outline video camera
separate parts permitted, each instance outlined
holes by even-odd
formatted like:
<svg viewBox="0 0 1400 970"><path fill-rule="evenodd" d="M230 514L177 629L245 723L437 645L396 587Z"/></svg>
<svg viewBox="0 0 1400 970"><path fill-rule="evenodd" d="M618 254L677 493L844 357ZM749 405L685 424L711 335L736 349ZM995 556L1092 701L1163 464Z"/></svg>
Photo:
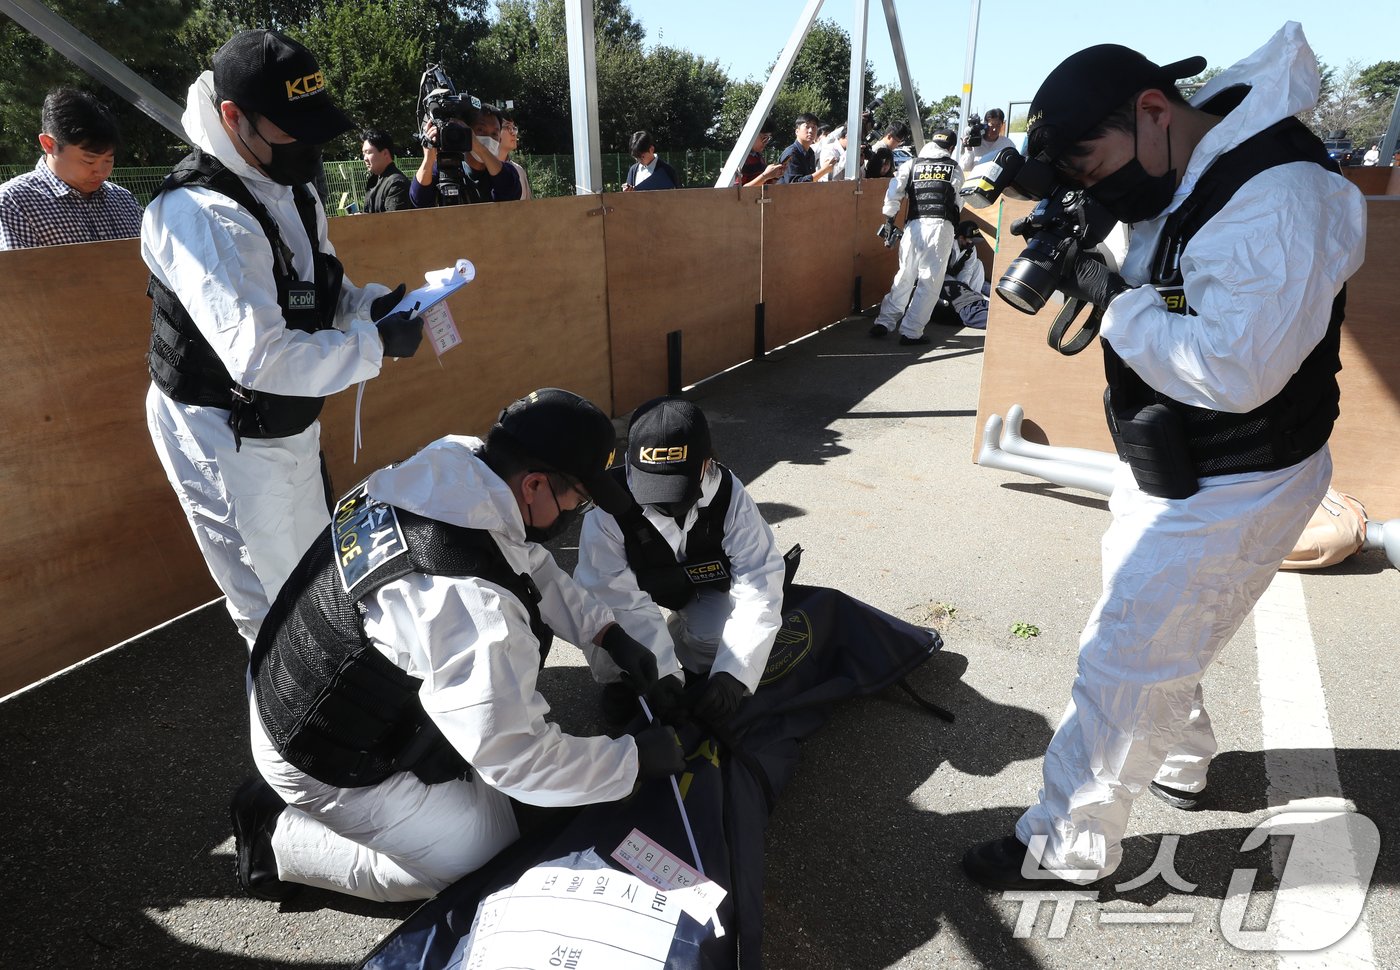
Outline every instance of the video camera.
<svg viewBox="0 0 1400 970"><path fill-rule="evenodd" d="M986 131L986 126L979 114L973 113L969 117L964 143L965 147L974 148L978 147L982 144Z"/></svg>
<svg viewBox="0 0 1400 970"><path fill-rule="evenodd" d="M975 168L960 193L968 207L985 208L1004 194L1011 198L1038 202L1030 214L1012 223L1010 233L1027 239L1027 246L1009 265L996 286L997 295L1021 312L1035 315L1059 287L1067 271L1069 255L1088 251L1102 243L1119 220L1081 190L1060 185L1053 167L1036 159L1027 159L1014 148L1006 148ZM1096 331L1101 311L1097 309L1082 333L1068 343L1057 342L1082 307L1072 300L1051 327L1051 344L1063 353L1076 353Z"/></svg>
<svg viewBox="0 0 1400 970"><path fill-rule="evenodd" d="M460 166L463 154L471 149L471 130L447 123L454 119L462 120L464 106L480 108L483 102L469 94L460 94L441 64L429 64L420 81L419 104L420 130L417 136L420 146L438 149L438 166ZM423 131L431 123L437 131L431 137Z"/></svg>

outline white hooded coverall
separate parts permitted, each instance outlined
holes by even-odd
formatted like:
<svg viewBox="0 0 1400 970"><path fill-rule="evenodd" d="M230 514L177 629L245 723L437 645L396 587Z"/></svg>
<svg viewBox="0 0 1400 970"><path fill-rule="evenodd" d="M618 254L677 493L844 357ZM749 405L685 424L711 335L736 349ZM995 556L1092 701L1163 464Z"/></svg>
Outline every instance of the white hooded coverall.
<svg viewBox="0 0 1400 970"><path fill-rule="evenodd" d="M154 276L174 292L237 384L258 391L297 396L325 396L377 375L382 361L382 341L370 318L371 302L389 290L378 283L359 288L345 279L333 328L311 334L287 328L277 299L271 246L253 214L210 188L192 187L161 193L145 210L141 233L141 255ZM237 450L226 409L180 405L152 383L146 399L147 420L155 450L178 497L215 582L226 596L229 612L251 649L257 630L287 575L329 520L320 467L319 422L292 437L244 439ZM273 182L239 156L221 123L210 71L193 83L182 120L191 141L239 176L274 218L300 275L311 280L314 267L311 244L294 202L292 188ZM334 252L327 240L325 215L318 200L316 210L321 251Z"/></svg>
<svg viewBox="0 0 1400 970"><path fill-rule="evenodd" d="M907 220L900 242L899 266L890 290L882 302L874 325L912 339L922 335L939 297L949 255L955 243L956 213L951 220L925 217ZM917 157L902 164L888 186L882 212L888 218L896 217L909 188L912 169L919 158L950 158L949 152L930 141L926 143ZM963 173L954 165L951 184L959 208L962 201L957 195L963 183Z"/></svg>
<svg viewBox="0 0 1400 970"><path fill-rule="evenodd" d="M738 478L733 476L731 498L724 523L723 549L730 559L731 583L729 590L705 591L667 620L654 600L638 586L635 574L628 564L621 529L614 516L596 508L585 515L574 578L612 609L623 629L657 655L659 675L664 677L685 668L696 672L729 673L752 694L757 688L782 621L784 561L770 527ZM701 496L680 527L672 517L644 505L644 513L683 563L685 559L687 534L695 525L699 510L711 504L720 484L720 471L712 462L701 483ZM597 682L618 682L622 673L603 650L588 644L583 649Z"/></svg>
<svg viewBox="0 0 1400 970"><path fill-rule="evenodd" d="M267 736L254 699L250 705L253 757L262 776L288 803L272 838L281 879L384 902L426 898L481 866L519 836L509 798L548 808L617 800L631 794L638 776L637 748L632 736L575 738L544 719L550 707L536 689L541 647L530 629L528 612L517 598L485 579L410 574L385 584L362 602L365 632L374 647L409 674L424 681L418 695L425 712L471 766L471 777L428 786L411 773L397 773L375 786L341 789L319 782L282 759ZM512 569L530 574L541 595L540 614L559 635L576 644L588 644L614 620L611 612L567 576L544 547L525 540L525 526L510 487L477 457L479 439L451 436L437 440L407 461L375 472L368 480L369 497L441 522L490 532Z"/></svg>
<svg viewBox="0 0 1400 970"><path fill-rule="evenodd" d="M1264 592L1326 491L1331 475L1330 451L1326 447L1288 469L1202 478L1198 493L1182 501L1152 497L1138 489L1126 464L1118 467L1110 503L1112 522L1102 541L1104 589L1083 633L1071 701L1045 755L1041 796L1015 826L1021 842L1045 835L1044 867L1110 874L1117 866L1132 800L1153 781L1193 793L1202 789L1217 745L1202 700L1201 677ZM1188 241L1181 264L1187 301L1198 315L1171 314L1155 288L1144 285L1163 224L1216 157L1272 124L1313 105L1320 91L1316 62L1298 24L1288 23L1258 51L1211 80L1192 101L1199 105L1232 85L1251 85L1250 93L1198 143L1167 211L1135 227L1122 274L1135 288L1114 299L1105 315L1101 335L1148 385L1185 404L1234 413L1251 411L1276 395L1327 331L1334 297L1364 259L1365 209L1362 194L1344 178L1307 161L1279 165L1254 176Z"/></svg>

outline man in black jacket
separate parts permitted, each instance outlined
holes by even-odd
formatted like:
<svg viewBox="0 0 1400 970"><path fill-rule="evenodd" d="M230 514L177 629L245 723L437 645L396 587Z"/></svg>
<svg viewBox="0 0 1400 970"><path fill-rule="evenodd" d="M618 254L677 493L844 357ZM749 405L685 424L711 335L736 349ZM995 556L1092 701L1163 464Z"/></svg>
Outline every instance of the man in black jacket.
<svg viewBox="0 0 1400 970"><path fill-rule="evenodd" d="M368 172L365 211L369 213L413 209L409 196L409 178L396 167L393 139L386 131L372 129L364 133L362 147L362 157Z"/></svg>

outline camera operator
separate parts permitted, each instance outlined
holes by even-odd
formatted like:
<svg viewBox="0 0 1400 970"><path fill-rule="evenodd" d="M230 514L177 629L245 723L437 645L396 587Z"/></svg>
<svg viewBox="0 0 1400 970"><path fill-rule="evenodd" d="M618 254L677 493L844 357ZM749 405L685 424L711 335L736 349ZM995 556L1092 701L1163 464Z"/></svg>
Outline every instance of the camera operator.
<svg viewBox="0 0 1400 970"><path fill-rule="evenodd" d="M903 164L890 182L882 210L887 220L878 232L888 246L900 239L900 262L891 289L882 302L879 313L868 334L877 339L885 336L898 326L900 345L928 344L931 340L923 333L938 299L953 243L961 202L958 192L964 179L950 152L956 147L956 135L951 129L941 129L932 135L918 156ZM895 227L894 221L907 194L909 203L903 232Z"/></svg>
<svg viewBox="0 0 1400 970"><path fill-rule="evenodd" d="M963 149L960 159L960 164L964 172L968 172L984 160L993 157L1002 149L1015 146L1011 139L1005 135L1005 117L1001 108L991 108L985 112L984 121L980 124L976 124L976 114L970 120L974 122L963 141Z"/></svg>
<svg viewBox="0 0 1400 970"><path fill-rule="evenodd" d="M449 205L518 200L523 196L520 178L514 167L499 160L501 120L495 109L486 104L479 108L468 103L459 102L447 107L448 116L444 126L430 120L424 127L424 156L410 187L410 198L417 208Z"/></svg>
<svg viewBox="0 0 1400 970"><path fill-rule="evenodd" d="M1042 84L1031 106L1028 151L1134 229L1120 276L1090 254L1066 254L1061 290L1105 309L1101 332L1109 388L1106 411L1121 459L1110 504L1113 519L1102 543L1104 589L1083 633L1071 703L1045 753L1041 794L1010 836L969 849L962 864L974 882L995 889L1060 888L1106 876L1117 868L1133 798L1144 790L1181 809L1201 806L1216 744L1202 698L1201 677L1261 596L1327 490L1332 468L1327 441L1338 410L1338 350L1346 281L1363 262L1366 226L1364 198L1332 165L1321 142L1293 118L1317 102L1317 64L1298 23L1288 23L1260 49L1213 79L1187 105L1173 82L1204 70L1201 56L1159 66L1129 48L1109 44L1088 48L1064 60ZM1037 837L1046 838L1036 879L1021 875Z"/></svg>

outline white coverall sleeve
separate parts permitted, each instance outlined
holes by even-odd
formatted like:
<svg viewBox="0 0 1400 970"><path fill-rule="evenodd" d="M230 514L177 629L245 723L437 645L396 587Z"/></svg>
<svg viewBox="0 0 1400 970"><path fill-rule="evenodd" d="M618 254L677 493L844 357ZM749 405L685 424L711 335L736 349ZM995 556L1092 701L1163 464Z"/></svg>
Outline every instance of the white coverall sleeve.
<svg viewBox="0 0 1400 970"><path fill-rule="evenodd" d="M359 288L346 276L339 296L335 321L336 328L346 333L357 323L373 323L371 307L374 300L390 292L392 288L383 284L371 283ZM317 205L318 230L321 251L334 255L336 250L328 237L328 220L322 207Z"/></svg>
<svg viewBox="0 0 1400 970"><path fill-rule="evenodd" d="M1365 202L1356 186L1310 162L1297 162L1269 169L1247 182L1188 243L1181 261L1186 299L1197 315L1172 314L1153 286L1139 286L1115 299L1106 312L1101 334L1125 362L1153 388L1185 404L1233 413L1247 413L1275 396L1325 334L1334 297L1363 261L1365 245Z"/></svg>
<svg viewBox="0 0 1400 970"><path fill-rule="evenodd" d="M580 536L578 562L574 572L574 579L611 609L617 621L629 635L646 646L657 658L659 677L681 672L673 640L661 610L649 594L639 588L635 573L628 564L620 526L614 516L595 508L585 516ZM602 650L590 643L579 647L588 655Z"/></svg>
<svg viewBox="0 0 1400 970"><path fill-rule="evenodd" d="M530 572L542 598L539 606L542 617L556 633L582 649L592 644L595 637L615 620L612 612L600 599L584 588L559 566L548 549L534 542L527 542Z"/></svg>
<svg viewBox="0 0 1400 970"><path fill-rule="evenodd" d="M375 327L366 321L352 322L346 331L336 328L310 333L288 329L277 299L271 246L254 216L220 194L197 187L162 194L148 207L141 234L142 255L156 276L172 289L231 376L241 386L272 393L305 396L325 396L377 375L383 359L382 342ZM348 296L358 314L358 305L372 298L365 289Z"/></svg>
<svg viewBox="0 0 1400 970"><path fill-rule="evenodd" d="M764 520L756 504L736 477L732 483L733 492L725 524L724 549L730 559L732 576L730 591L732 610L724 626L711 673L727 672L743 683L750 693L756 690L782 622L781 613L785 564L771 529Z"/></svg>
<svg viewBox="0 0 1400 970"><path fill-rule="evenodd" d="M536 689L540 645L530 631L528 614L518 599L483 579L416 575L384 585L375 595L384 616L365 630L411 674L424 680L418 694L425 711L483 780L506 795L536 806L558 807L616 800L628 796L635 786L638 766L635 741L630 737L572 737L544 718L550 707Z"/></svg>
<svg viewBox="0 0 1400 970"><path fill-rule="evenodd" d="M907 192L913 161L912 159L900 166L895 175L890 181L882 208L882 212L887 219L897 216L902 202Z"/></svg>

